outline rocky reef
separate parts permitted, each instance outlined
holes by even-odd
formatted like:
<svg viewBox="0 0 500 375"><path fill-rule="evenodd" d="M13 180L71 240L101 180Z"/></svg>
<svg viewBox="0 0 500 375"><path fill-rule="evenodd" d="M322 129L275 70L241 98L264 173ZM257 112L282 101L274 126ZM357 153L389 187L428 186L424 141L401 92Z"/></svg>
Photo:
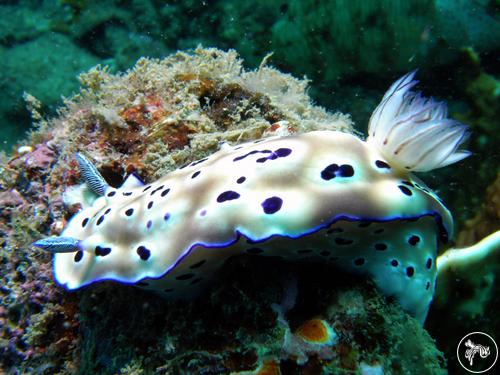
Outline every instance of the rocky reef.
<svg viewBox="0 0 500 375"><path fill-rule="evenodd" d="M81 91L66 101L56 117L48 119L40 114L40 104L34 97L26 96L36 128L11 156L3 155L0 165L0 243L1 247L0 332L0 373L71 374L171 374L186 373L209 374L311 374L328 373L353 374L446 373L446 361L427 332L396 303L381 296L370 282L341 274L317 264L292 265L272 258L262 260L246 256L231 259L212 288L190 301L167 301L133 287L111 282L94 284L75 292L67 292L53 282L50 255L29 246L40 237L59 234L79 206L65 204L61 196L65 189L78 183L80 177L74 153L81 150L92 158L110 185L120 185L125 175L134 171L146 181L150 181L188 162L202 158L216 150L225 142L234 144L267 136L322 129L353 131L349 116L329 112L312 104L307 92L307 81L294 78L262 63L258 70L245 70L235 52L199 48L189 53L179 52L161 60L143 58L128 72L116 75L99 66L80 76Z"/></svg>

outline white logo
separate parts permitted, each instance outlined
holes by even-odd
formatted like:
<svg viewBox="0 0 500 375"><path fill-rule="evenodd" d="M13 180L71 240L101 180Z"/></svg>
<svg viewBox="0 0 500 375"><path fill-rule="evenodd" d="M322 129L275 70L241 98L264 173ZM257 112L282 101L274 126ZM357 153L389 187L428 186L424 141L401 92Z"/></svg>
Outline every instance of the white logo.
<svg viewBox="0 0 500 375"><path fill-rule="evenodd" d="M470 349L467 349L465 353L465 357L469 360L471 367L473 364L473 360L476 353L480 354L481 358L485 358L489 356L490 352L489 347L485 347L481 345L477 345L472 342L471 340L467 340L464 345Z"/></svg>
<svg viewBox="0 0 500 375"><path fill-rule="evenodd" d="M479 332L472 332L465 336L460 342L457 348L457 357L462 367L466 370L472 373L483 373L493 368L498 358L498 348L493 338L485 333Z"/></svg>

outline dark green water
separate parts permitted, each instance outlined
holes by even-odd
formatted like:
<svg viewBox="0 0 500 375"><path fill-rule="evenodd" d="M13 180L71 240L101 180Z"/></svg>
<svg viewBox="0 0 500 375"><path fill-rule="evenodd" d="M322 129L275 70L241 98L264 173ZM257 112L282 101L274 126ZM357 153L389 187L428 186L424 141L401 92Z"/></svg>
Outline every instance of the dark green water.
<svg viewBox="0 0 500 375"><path fill-rule="evenodd" d="M41 101L40 114L47 118L55 116L64 99L79 91L78 75L99 64L116 73L131 68L140 57L162 58L178 51L193 49L198 46L237 50L247 69L257 68L267 54L273 53L266 63L297 77L307 77L310 81L309 93L314 101L333 112L338 111L351 114L359 132L365 132L370 115L391 83L407 72L418 69L419 87L424 93L448 102L450 116L470 125L472 135L466 147L474 154L459 165L420 176L446 201L453 212L459 232L485 203L485 191L497 177L500 157L500 82L500 0L384 0L374 1L354 0L229 1L91 0L2 0L0 6L0 149L10 154L31 128L32 120L23 97L26 92ZM453 355L455 341L447 341L448 330L441 328L441 317L431 314L428 329L448 358ZM499 338L498 321L483 313L478 319L477 330L489 330ZM461 369L449 358L450 374ZM451 320L457 327L462 317L452 316ZM487 305L498 313L498 301Z"/></svg>
<svg viewBox="0 0 500 375"><path fill-rule="evenodd" d="M451 100L452 109L465 114L470 108L472 99L468 98L464 81L469 71L461 49L470 47L481 57L481 67L493 75L498 74L498 50L500 45L497 1L432 1L428 0L396 1L158 1L77 1L51 0L39 1L22 0L0 2L0 88L3 100L0 106L0 121L2 128L2 148L8 151L30 126L30 119L23 100L23 92L29 92L43 103L43 113L49 116L54 114L62 99L78 90L77 74L97 64L107 65L114 72L128 70L140 56L161 57L176 51L194 48L198 45L236 49L248 67L257 67L267 53L274 53L268 63L299 77L305 75L311 80L311 96L327 108L351 113L360 129L364 129L368 117L389 82L403 73L418 68L425 88L437 96Z"/></svg>

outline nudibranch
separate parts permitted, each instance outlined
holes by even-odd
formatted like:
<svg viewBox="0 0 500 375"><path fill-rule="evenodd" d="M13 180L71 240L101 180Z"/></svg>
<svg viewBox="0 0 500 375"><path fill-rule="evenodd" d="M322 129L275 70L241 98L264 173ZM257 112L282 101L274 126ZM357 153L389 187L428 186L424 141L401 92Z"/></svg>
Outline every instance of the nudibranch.
<svg viewBox="0 0 500 375"><path fill-rule="evenodd" d="M241 254L277 256L290 260L321 259L345 270L371 277L382 292L397 299L403 308L420 320L424 319L433 296L437 272L436 259L438 248L452 235L453 223L450 213L437 196L411 172L427 171L454 163L468 156L468 151L458 150L469 134L467 126L447 118L446 105L410 91L416 83L413 72L402 77L391 86L370 118L366 142L351 134L334 131L317 131L280 137L272 137L245 144L225 147L207 158L193 162L146 186L131 174L120 188L110 187L89 160L81 154L76 155L82 175L97 198L72 218L60 236L37 241L33 245L55 253L54 272L57 282L72 290L100 280L111 280L138 285L164 294L183 297L208 280L229 257Z"/></svg>

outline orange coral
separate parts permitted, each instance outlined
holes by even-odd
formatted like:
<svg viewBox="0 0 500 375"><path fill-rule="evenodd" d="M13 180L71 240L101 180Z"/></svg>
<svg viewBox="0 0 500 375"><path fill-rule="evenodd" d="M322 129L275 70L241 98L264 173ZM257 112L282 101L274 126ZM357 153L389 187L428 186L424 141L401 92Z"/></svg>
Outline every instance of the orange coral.
<svg viewBox="0 0 500 375"><path fill-rule="evenodd" d="M163 138L164 142L165 142L169 150L176 149L181 149L189 143L189 139L188 134L193 133L190 127L182 123L178 124L179 125L169 127L167 134Z"/></svg>
<svg viewBox="0 0 500 375"><path fill-rule="evenodd" d="M151 96L146 96L145 102L139 104L126 109L122 111L121 116L127 123L132 124L143 126L148 126L158 121L167 115L167 111L163 108L163 100L153 95L149 95Z"/></svg>
<svg viewBox="0 0 500 375"><path fill-rule="evenodd" d="M234 373L231 374L236 375L281 375L281 372L279 364L274 358L267 358L269 359L264 359L257 369L256 369L252 371L246 371Z"/></svg>
<svg viewBox="0 0 500 375"><path fill-rule="evenodd" d="M319 344L323 344L331 342L332 338L331 329L328 324L328 323L318 318L313 318L305 322L296 330L295 335L301 338L305 341L312 343Z"/></svg>
<svg viewBox="0 0 500 375"><path fill-rule="evenodd" d="M276 361L272 360L264 360L256 375L280 375L281 373L279 365Z"/></svg>

